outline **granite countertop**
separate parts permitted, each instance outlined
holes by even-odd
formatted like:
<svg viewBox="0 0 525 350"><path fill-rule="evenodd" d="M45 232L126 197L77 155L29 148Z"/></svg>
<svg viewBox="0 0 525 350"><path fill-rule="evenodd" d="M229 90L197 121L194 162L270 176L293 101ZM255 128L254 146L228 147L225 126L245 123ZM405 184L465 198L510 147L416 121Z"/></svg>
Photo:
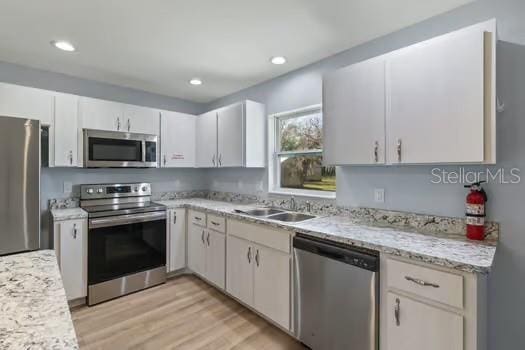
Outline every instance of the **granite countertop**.
<svg viewBox="0 0 525 350"><path fill-rule="evenodd" d="M78 349L78 345L54 250L41 250L32 252L0 257L0 349Z"/></svg>
<svg viewBox="0 0 525 350"><path fill-rule="evenodd" d="M55 222L58 221L62 221L80 219L84 219L88 217L88 213L82 209L78 207L76 208L51 209L51 214Z"/></svg>
<svg viewBox="0 0 525 350"><path fill-rule="evenodd" d="M413 229L403 229L384 226L380 227L369 223L365 224L349 217L340 215L324 216L319 216L313 219L294 223L287 223L265 218L257 218L234 212L235 209L245 210L260 206L217 201L202 199L178 199L157 202L171 208L182 207L204 211L250 222L267 224L280 228L320 238L350 245L372 249L380 252L404 257L432 264L446 267L462 271L486 274L490 272L493 262L496 249L496 242L477 242L460 239L420 233Z"/></svg>

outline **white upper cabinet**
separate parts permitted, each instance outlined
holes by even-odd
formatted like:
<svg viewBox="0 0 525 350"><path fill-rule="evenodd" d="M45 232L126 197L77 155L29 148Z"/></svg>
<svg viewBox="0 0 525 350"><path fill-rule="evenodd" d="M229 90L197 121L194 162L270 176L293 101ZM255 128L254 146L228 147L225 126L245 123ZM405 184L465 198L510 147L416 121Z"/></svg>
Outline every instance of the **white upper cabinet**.
<svg viewBox="0 0 525 350"><path fill-rule="evenodd" d="M161 167L169 168L172 167L196 167L196 128L197 116L175 112L161 111L161 157L160 161Z"/></svg>
<svg viewBox="0 0 525 350"><path fill-rule="evenodd" d="M82 123L82 128L112 131L124 131L125 126L122 114L122 105L119 103L97 99L81 97L79 110Z"/></svg>
<svg viewBox="0 0 525 350"><path fill-rule="evenodd" d="M496 126L495 65L496 21L491 20L425 41L327 74L323 82L324 162L331 165L380 164L484 163L496 163Z"/></svg>
<svg viewBox="0 0 525 350"><path fill-rule="evenodd" d="M383 57L358 63L327 75L323 78L323 148L324 152L323 159L326 164L335 165L370 164L384 164L385 160L385 61Z"/></svg>
<svg viewBox="0 0 525 350"><path fill-rule="evenodd" d="M139 133L155 135L159 135L160 120L159 119L159 111L155 109L145 107L130 105L123 105L123 113L124 131L135 133Z"/></svg>
<svg viewBox="0 0 525 350"><path fill-rule="evenodd" d="M236 104L218 110L218 160L217 165L220 167L243 167L243 113L243 104Z"/></svg>
<svg viewBox="0 0 525 350"><path fill-rule="evenodd" d="M53 124L54 106L54 92L50 91L3 83L0 83L0 116L7 116L23 118L40 120L42 124L51 126Z"/></svg>
<svg viewBox="0 0 525 350"><path fill-rule="evenodd" d="M265 167L266 161L265 145L266 137L265 109L264 105L251 101L245 101L208 112L198 117L197 126L197 167Z"/></svg>
<svg viewBox="0 0 525 350"><path fill-rule="evenodd" d="M55 97L54 139L54 165L57 167L74 167L78 166L78 154L77 150L78 144L78 120L79 96L57 93Z"/></svg>
<svg viewBox="0 0 525 350"><path fill-rule="evenodd" d="M408 47L393 54L388 58L387 69L387 88L389 99L389 107L387 112L388 142L388 161L393 164L402 163L480 163L493 160L485 156L485 116L491 117L490 110L485 111L486 105L485 98L486 84L491 84L491 74L486 59L486 50L492 51L492 45L483 28L473 27Z"/></svg>
<svg viewBox="0 0 525 350"><path fill-rule="evenodd" d="M199 116L197 119L197 145L196 149L197 153L197 167L217 167L217 111L211 111Z"/></svg>

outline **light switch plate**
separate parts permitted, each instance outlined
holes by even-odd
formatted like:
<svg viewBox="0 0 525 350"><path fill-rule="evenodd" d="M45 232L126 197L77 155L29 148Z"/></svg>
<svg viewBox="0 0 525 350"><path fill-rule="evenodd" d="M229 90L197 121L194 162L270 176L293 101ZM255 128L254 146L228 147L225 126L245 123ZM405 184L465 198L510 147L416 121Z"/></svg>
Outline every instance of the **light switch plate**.
<svg viewBox="0 0 525 350"><path fill-rule="evenodd" d="M66 194L72 193L72 183L70 182L64 182L63 185L63 192Z"/></svg>
<svg viewBox="0 0 525 350"><path fill-rule="evenodd" d="M375 202L380 203L384 203L385 199L385 190L383 189L374 189L374 198Z"/></svg>

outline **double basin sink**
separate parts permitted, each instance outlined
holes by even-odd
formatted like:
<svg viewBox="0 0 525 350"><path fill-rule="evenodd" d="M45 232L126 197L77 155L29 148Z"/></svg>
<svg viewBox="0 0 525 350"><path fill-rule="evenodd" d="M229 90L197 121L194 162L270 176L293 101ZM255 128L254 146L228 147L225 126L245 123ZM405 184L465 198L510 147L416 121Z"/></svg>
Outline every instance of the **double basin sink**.
<svg viewBox="0 0 525 350"><path fill-rule="evenodd" d="M236 210L236 212L247 215L257 217L262 217L273 220L285 222L298 222L303 221L314 218L316 216L295 212L290 212L278 209L272 208L256 208L258 209L246 210Z"/></svg>

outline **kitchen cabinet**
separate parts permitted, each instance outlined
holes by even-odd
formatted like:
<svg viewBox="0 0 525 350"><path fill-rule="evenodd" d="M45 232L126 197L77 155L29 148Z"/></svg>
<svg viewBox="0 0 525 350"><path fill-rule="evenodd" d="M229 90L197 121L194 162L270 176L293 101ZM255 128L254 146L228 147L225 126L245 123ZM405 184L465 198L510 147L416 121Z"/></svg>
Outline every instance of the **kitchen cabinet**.
<svg viewBox="0 0 525 350"><path fill-rule="evenodd" d="M264 105L251 101L244 101L208 112L198 117L197 124L197 167L264 167L266 163L266 149L265 145L266 137L265 109Z"/></svg>
<svg viewBox="0 0 525 350"><path fill-rule="evenodd" d="M54 223L54 247L60 269L64 287L68 300L72 300L82 298L87 296L87 220L68 220Z"/></svg>
<svg viewBox="0 0 525 350"><path fill-rule="evenodd" d="M54 133L54 166L59 167L78 167L78 139L79 135L78 124L78 106L79 100L78 96L66 94L56 93L55 98Z"/></svg>
<svg viewBox="0 0 525 350"><path fill-rule="evenodd" d="M405 48L391 55L387 61L387 89L389 98L388 121L388 161L393 164L438 163L481 163L487 160L485 156L485 92L491 76L487 69L493 69L486 60L486 51L491 49L486 31L468 28L463 30Z"/></svg>
<svg viewBox="0 0 525 350"><path fill-rule="evenodd" d="M206 227L206 214L196 211L190 210L188 214L188 221L191 222L188 234L188 265L190 269L211 283L222 289L225 289L225 275L226 255L225 234L215 230L211 227Z"/></svg>
<svg viewBox="0 0 525 350"><path fill-rule="evenodd" d="M125 123L122 114L122 106L120 103L85 97L81 97L79 110L82 124L82 128L112 131L125 131Z"/></svg>
<svg viewBox="0 0 525 350"><path fill-rule="evenodd" d="M496 162L496 97L495 93L496 29L496 20L490 20L382 55L327 74L323 78L324 163L328 165L411 164L464 163L478 163L492 164Z"/></svg>
<svg viewBox="0 0 525 350"><path fill-rule="evenodd" d="M419 262L415 262L410 259L382 254L380 261L380 348L390 350L432 349L471 350L486 349L487 319L487 276L479 274L460 271Z"/></svg>
<svg viewBox="0 0 525 350"><path fill-rule="evenodd" d="M385 164L385 58L378 58L353 65L327 75L323 78L323 160L326 164L335 165L348 165Z"/></svg>
<svg viewBox="0 0 525 350"><path fill-rule="evenodd" d="M197 155L197 167L211 168L217 166L217 112L211 111L199 116L197 119L197 141L196 139L197 145L196 149Z"/></svg>
<svg viewBox="0 0 525 350"><path fill-rule="evenodd" d="M180 167L195 167L196 163L196 125L197 117L192 115L177 112L161 111L161 167L165 168Z"/></svg>
<svg viewBox="0 0 525 350"><path fill-rule="evenodd" d="M8 116L40 120L43 125L52 126L53 122L54 108L54 93L50 91L10 84L0 83L0 116Z"/></svg>
<svg viewBox="0 0 525 350"><path fill-rule="evenodd" d="M463 317L455 313L448 311L392 293L388 293L387 303L388 313L387 321L388 323L388 335L387 350L418 350L422 349L431 350L463 350Z"/></svg>
<svg viewBox="0 0 525 350"><path fill-rule="evenodd" d="M179 209L173 209L168 211L168 224L167 245L168 249L167 260L167 272L171 272L183 269L186 265L186 211L183 207Z"/></svg>
<svg viewBox="0 0 525 350"><path fill-rule="evenodd" d="M249 304L253 304L253 284L254 276L253 269L254 255L252 243L234 236L227 236L227 263L226 286L227 292L244 303Z"/></svg>
<svg viewBox="0 0 525 350"><path fill-rule="evenodd" d="M291 326L290 314L291 310L291 258L290 235L285 231L253 224L249 224L233 220L227 220L227 250L226 291L247 305L282 327L289 330Z"/></svg>
<svg viewBox="0 0 525 350"><path fill-rule="evenodd" d="M160 121L160 115L158 110L146 107L125 104L122 106L123 110L123 115L124 131L134 133L138 133L155 135L159 135Z"/></svg>

